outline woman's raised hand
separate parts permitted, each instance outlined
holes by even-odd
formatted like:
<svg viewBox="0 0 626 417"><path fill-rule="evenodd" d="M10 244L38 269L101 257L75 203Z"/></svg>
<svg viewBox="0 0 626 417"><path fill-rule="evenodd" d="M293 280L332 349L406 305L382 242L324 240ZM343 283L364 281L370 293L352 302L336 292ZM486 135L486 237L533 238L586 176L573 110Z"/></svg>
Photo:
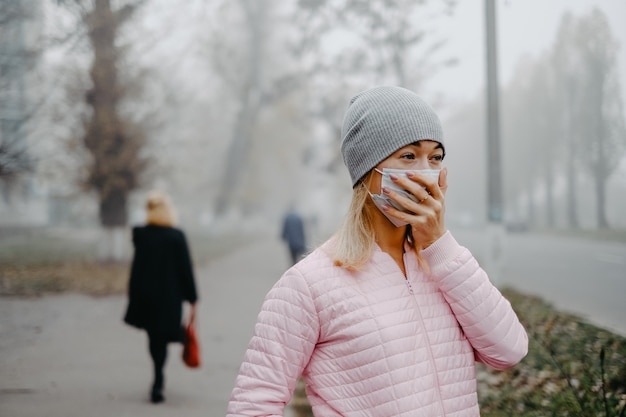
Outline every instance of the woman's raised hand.
<svg viewBox="0 0 626 417"><path fill-rule="evenodd" d="M444 214L445 214L445 194L447 190L447 167L440 171L438 180L427 175L414 171L407 172L407 176L390 174L392 181L411 193L418 201L414 201L393 191L383 188L383 192L409 212L398 211L391 206L386 206L385 210L391 215L410 224L414 241L422 248L426 248L446 233Z"/></svg>

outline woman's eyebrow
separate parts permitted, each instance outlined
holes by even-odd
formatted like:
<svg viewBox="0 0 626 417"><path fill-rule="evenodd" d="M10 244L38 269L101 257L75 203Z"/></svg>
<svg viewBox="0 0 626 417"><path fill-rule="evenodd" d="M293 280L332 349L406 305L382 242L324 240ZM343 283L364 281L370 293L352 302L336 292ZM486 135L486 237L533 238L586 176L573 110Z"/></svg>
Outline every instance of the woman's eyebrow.
<svg viewBox="0 0 626 417"><path fill-rule="evenodd" d="M421 147L421 143L420 145L421 140L419 141L417 141L410 144L416 146L418 147ZM433 149L444 149L442 144L441 143L437 143L436 147ZM430 139L426 139L424 140L428 140Z"/></svg>

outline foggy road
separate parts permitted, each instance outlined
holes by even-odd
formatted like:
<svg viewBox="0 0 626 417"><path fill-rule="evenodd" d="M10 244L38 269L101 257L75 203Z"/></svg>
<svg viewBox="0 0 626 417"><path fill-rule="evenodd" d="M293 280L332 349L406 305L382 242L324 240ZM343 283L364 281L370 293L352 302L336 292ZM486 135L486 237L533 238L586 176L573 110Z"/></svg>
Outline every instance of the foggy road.
<svg viewBox="0 0 626 417"><path fill-rule="evenodd" d="M498 286L510 286L525 293L538 295L553 304L557 309L573 313L592 323L626 336L626 244L622 243L524 233L518 234L507 234L504 243L503 267L501 277L492 277ZM458 240L474 252L478 258L485 246L485 234L479 231L460 231L454 233Z"/></svg>

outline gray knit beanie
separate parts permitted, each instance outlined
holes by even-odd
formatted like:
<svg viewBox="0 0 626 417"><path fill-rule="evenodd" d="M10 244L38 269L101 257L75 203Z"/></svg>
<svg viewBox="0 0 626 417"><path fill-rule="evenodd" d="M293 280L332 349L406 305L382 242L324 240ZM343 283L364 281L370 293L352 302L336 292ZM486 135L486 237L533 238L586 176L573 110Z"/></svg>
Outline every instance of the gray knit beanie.
<svg viewBox="0 0 626 417"><path fill-rule="evenodd" d="M369 89L358 94L352 98L345 114L341 133L342 137L341 150L344 162L348 169L352 180L353 188L361 178L382 161L399 149L414 142L426 139L436 141L444 145L442 128L439 118L428 104L413 92L404 88L383 86Z"/></svg>

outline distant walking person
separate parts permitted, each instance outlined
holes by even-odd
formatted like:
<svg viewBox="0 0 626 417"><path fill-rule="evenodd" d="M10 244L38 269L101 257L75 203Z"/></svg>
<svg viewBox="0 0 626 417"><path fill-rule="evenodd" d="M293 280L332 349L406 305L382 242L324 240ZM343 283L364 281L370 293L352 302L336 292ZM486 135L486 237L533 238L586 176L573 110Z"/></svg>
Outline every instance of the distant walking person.
<svg viewBox="0 0 626 417"><path fill-rule="evenodd" d="M281 239L286 241L288 245L292 261L292 264L296 264L304 254L306 250L306 243L303 222L301 216L292 209L291 208L284 218Z"/></svg>
<svg viewBox="0 0 626 417"><path fill-rule="evenodd" d="M183 334L182 320L183 300L191 303L190 321L195 321L197 294L190 253L184 233L175 227L175 218L172 207L166 195L153 191L147 198L147 225L133 228L132 237L135 250L131 268L128 291L129 301L124 320L127 324L148 331L149 351L154 367L154 378L151 391L151 402L158 403L165 401L163 393L164 385L164 367L167 355L167 344L171 342L182 342Z"/></svg>

